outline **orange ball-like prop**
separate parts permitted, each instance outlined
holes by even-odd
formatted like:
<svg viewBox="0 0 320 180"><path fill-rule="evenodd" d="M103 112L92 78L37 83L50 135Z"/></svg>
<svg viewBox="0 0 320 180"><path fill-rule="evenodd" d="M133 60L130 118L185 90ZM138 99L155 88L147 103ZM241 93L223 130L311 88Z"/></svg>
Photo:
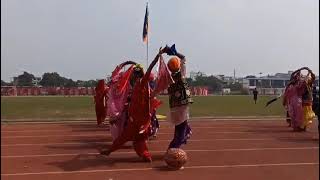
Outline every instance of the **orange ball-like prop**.
<svg viewBox="0 0 320 180"><path fill-rule="evenodd" d="M167 65L170 71L173 72L177 72L179 71L181 66L180 60L181 59L176 56L175 56L173 57L168 61Z"/></svg>
<svg viewBox="0 0 320 180"><path fill-rule="evenodd" d="M164 156L164 159L166 163L167 164L169 169L176 170L180 169L187 161L187 156L186 152L179 148L169 148Z"/></svg>

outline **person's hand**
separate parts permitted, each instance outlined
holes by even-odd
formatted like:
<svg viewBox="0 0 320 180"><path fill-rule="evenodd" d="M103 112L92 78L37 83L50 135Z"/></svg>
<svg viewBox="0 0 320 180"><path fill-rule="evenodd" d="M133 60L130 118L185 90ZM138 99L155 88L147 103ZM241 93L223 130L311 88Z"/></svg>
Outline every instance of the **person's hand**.
<svg viewBox="0 0 320 180"><path fill-rule="evenodd" d="M313 74L312 70L308 68L308 72L311 74Z"/></svg>
<svg viewBox="0 0 320 180"><path fill-rule="evenodd" d="M166 53L166 48L164 48L160 47L159 50L158 54L161 55L164 53Z"/></svg>
<svg viewBox="0 0 320 180"><path fill-rule="evenodd" d="M187 63L186 62L186 59L184 58L179 60L181 61L180 62L183 64Z"/></svg>
<svg viewBox="0 0 320 180"><path fill-rule="evenodd" d="M163 48L163 52L169 55L168 53L171 51L169 46L167 45Z"/></svg>
<svg viewBox="0 0 320 180"><path fill-rule="evenodd" d="M123 65L134 64L135 66L136 62L132 61L129 60L129 61L124 62Z"/></svg>
<svg viewBox="0 0 320 180"><path fill-rule="evenodd" d="M311 70L307 67L303 67L299 69L299 71L304 70L309 70L307 71Z"/></svg>
<svg viewBox="0 0 320 180"><path fill-rule="evenodd" d="M177 55L177 50L176 52L175 44L174 44L170 47L166 46L166 51L167 55L171 55L169 56L173 55Z"/></svg>

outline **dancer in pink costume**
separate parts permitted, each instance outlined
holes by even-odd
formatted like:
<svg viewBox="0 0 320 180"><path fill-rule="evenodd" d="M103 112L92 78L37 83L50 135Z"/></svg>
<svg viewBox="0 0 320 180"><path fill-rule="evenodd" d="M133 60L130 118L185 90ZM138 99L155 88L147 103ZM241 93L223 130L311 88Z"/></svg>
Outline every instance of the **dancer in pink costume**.
<svg viewBox="0 0 320 180"><path fill-rule="evenodd" d="M300 71L306 68L309 72L309 68L304 67L299 69L292 73L290 82L288 84L285 90L283 98L283 105L288 108L289 115L291 119L291 125L294 131L305 131L304 120L303 100L302 97L305 93L306 87L308 86L308 82L303 79L302 78Z"/></svg>

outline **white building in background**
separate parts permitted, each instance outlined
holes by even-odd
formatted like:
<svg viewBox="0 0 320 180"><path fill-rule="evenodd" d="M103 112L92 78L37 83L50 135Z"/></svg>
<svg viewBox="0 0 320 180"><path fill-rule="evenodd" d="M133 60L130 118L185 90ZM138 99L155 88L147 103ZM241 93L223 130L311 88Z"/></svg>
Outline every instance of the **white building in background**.
<svg viewBox="0 0 320 180"><path fill-rule="evenodd" d="M236 82L236 79L234 77L222 75L216 75L215 77L219 79L227 84L231 84Z"/></svg>
<svg viewBox="0 0 320 180"><path fill-rule="evenodd" d="M283 93L284 90L287 83L289 82L292 71L287 72L289 73L276 73L275 75L271 76L270 75L266 76L259 77L249 76L243 79L242 83L243 87L249 91L251 94L253 89L257 88L259 94L268 95L277 95ZM319 76L317 76L316 79L316 86L318 90L319 88Z"/></svg>
<svg viewBox="0 0 320 180"><path fill-rule="evenodd" d="M196 72L192 71L190 73L190 77L192 80L196 80L194 79L198 76L206 76L206 74L202 72L198 71L200 72Z"/></svg>
<svg viewBox="0 0 320 180"><path fill-rule="evenodd" d="M230 94L231 93L231 89L229 88L223 88L222 91L223 94Z"/></svg>

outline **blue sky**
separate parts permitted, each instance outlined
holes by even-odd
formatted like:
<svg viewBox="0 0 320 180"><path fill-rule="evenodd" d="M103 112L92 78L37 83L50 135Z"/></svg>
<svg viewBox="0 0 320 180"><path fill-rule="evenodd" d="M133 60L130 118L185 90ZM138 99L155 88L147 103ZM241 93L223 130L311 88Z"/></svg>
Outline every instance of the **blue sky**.
<svg viewBox="0 0 320 180"><path fill-rule="evenodd" d="M210 74L218 74L233 75L233 69L236 68L236 76L242 76L259 73L270 74L294 70L303 66L308 66L318 74L319 68L319 1L315 0L176 0L164 0L160 1L150 0L149 4L150 18L150 29L149 62L156 54L159 47L168 44L176 43L177 49L187 56L187 71L200 71ZM126 60L133 60L146 64L146 46L142 42L142 30L146 1L142 0L10 0L1 0L1 7L1 79L8 81L12 76L16 76L24 70L29 71L38 76L46 72L57 72L61 75L76 80L83 80L103 78L113 70L116 65Z"/></svg>

